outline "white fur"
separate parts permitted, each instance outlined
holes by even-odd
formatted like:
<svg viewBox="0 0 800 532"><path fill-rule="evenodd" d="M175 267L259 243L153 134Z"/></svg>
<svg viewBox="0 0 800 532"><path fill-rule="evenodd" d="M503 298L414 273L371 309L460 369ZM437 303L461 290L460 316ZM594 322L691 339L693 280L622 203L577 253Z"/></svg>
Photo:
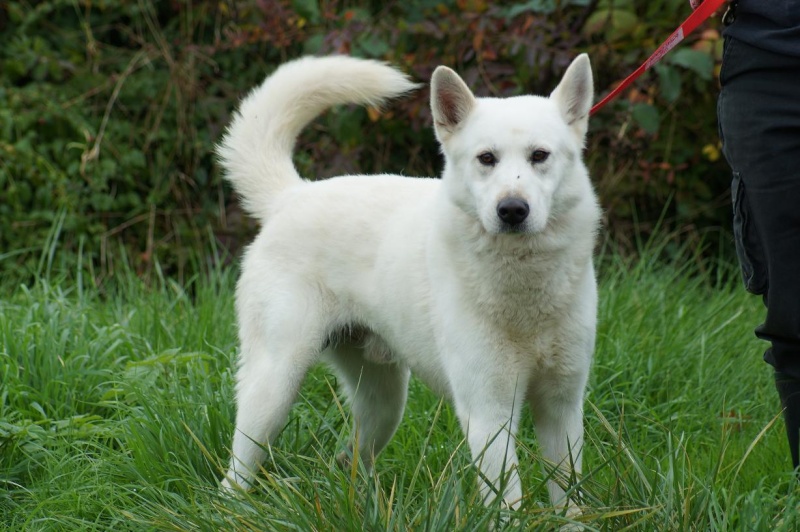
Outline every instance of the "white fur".
<svg viewBox="0 0 800 532"><path fill-rule="evenodd" d="M313 183L298 178L290 154L299 130L327 106L349 102L376 104L414 88L404 75L381 63L344 57L307 58L284 65L244 100L219 149L223 167L246 206L264 225L244 257L236 304L242 345L237 379L237 415L230 469L222 485L249 487L267 446L282 428L307 370L318 361L328 361L339 373L352 406L361 459L369 466L396 430L403 414L410 371L452 401L481 474L480 489L487 502L505 473L503 499L512 508L522 499L514 440L523 404L530 404L542 450L564 475L581 472L582 403L593 351L596 320L596 286L592 257L600 211L581 156L593 90L588 57L578 56L551 97L523 96L505 99L475 98L460 78L444 66L436 70L431 81L433 123L446 161L441 180L391 176L346 176ZM500 219L499 203L510 198L528 204L530 212L522 222L510 224ZM557 481L549 484L552 503L578 511ZM494 166L482 165L477 156L489 151L496 157ZM530 162L536 150L550 154L543 162Z"/></svg>

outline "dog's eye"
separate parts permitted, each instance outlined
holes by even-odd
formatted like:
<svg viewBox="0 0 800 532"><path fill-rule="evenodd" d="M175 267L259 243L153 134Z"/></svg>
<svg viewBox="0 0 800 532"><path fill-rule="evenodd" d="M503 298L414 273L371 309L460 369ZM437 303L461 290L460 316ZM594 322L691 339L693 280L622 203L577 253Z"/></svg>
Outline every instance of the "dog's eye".
<svg viewBox="0 0 800 532"><path fill-rule="evenodd" d="M543 162L548 158L550 154L546 150L536 149L531 155L530 159L532 163L539 163Z"/></svg>
<svg viewBox="0 0 800 532"><path fill-rule="evenodd" d="M485 166L494 166L497 162L495 155L491 152L484 152L477 156L480 163Z"/></svg>

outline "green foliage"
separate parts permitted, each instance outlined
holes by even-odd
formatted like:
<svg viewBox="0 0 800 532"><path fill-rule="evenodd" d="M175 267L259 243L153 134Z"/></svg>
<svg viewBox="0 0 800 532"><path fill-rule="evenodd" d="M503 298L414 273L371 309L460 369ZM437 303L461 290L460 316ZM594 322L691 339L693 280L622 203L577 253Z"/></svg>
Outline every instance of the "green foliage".
<svg viewBox="0 0 800 532"><path fill-rule="evenodd" d="M640 231L648 232L661 222L695 239L704 228L727 228L729 224L729 170L721 157L715 112L718 89L718 69L722 48L718 20L712 19L666 56L619 99L595 117L588 151L603 204L609 213L608 224L621 243ZM612 87L640 64L668 37L689 13L688 3L681 0L657 0L649 2L635 2L627 0L601 0L584 27L584 32L590 40L597 87Z"/></svg>
<svg viewBox="0 0 800 532"><path fill-rule="evenodd" d="M40 252L56 222L60 224L59 244L64 261L80 260L87 273L99 281L114 275L124 253L139 273L152 273L156 261L172 275L191 275L187 257L213 232L222 247L236 250L252 231L215 164L213 150L239 98L280 63L303 54L347 53L391 61L424 82L439 63L455 67L479 95L509 96L526 92L548 94L576 53L590 52L600 96L640 64L689 12L686 0L625 1L621 0L537 0L505 5L478 0L343 3L306 0L160 2L113 0L53 0L41 2L6 2L0 9L0 271L25 279L35 273ZM624 95L594 118L587 153L608 218L608 226L623 244L637 231L647 231L663 215L668 226L696 232L707 226L727 226L727 170L718 157L714 99L720 42L712 21L704 32L692 36ZM380 115L360 109L336 109L320 119L300 138L296 160L302 174L320 178L343 173L387 171L416 175L437 174L442 162L431 131L426 90L421 91Z"/></svg>

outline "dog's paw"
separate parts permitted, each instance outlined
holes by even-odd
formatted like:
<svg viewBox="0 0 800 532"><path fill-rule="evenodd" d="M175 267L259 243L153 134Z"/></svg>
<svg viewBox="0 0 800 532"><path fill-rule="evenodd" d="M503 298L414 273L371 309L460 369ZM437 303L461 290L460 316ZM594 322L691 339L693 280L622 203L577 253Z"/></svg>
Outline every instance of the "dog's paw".
<svg viewBox="0 0 800 532"><path fill-rule="evenodd" d="M347 471L351 469L352 465L352 452L346 450L339 453L336 457L336 461L338 465L342 470Z"/></svg>
<svg viewBox="0 0 800 532"><path fill-rule="evenodd" d="M581 523L575 522L571 522L561 526L559 529L560 532L577 532L585 530L585 528ZM583 515L583 513L579 507L575 505L569 505L566 509L565 516L567 519L574 520L579 517Z"/></svg>
<svg viewBox="0 0 800 532"><path fill-rule="evenodd" d="M355 468L362 470L368 475L373 473L374 457L367 454L355 452L352 449L354 445L350 444L347 449L339 453L336 457L336 461L338 465L343 471L350 472Z"/></svg>
<svg viewBox="0 0 800 532"><path fill-rule="evenodd" d="M250 490L251 486L248 482L244 481L237 482L226 475L219 484L219 494L226 496L240 496Z"/></svg>

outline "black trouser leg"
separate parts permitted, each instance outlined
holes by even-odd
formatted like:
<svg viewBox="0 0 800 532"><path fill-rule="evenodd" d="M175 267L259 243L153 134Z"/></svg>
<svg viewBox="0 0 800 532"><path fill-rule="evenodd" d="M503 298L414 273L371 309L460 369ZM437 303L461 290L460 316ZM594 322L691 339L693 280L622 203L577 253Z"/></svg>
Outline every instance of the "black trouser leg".
<svg viewBox="0 0 800 532"><path fill-rule="evenodd" d="M783 414L786 426L789 445L793 466L796 471L800 465L800 380L776 371L775 376L775 383L784 409Z"/></svg>
<svg viewBox="0 0 800 532"><path fill-rule="evenodd" d="M721 75L722 91L717 105L724 153L734 172L732 191L734 207L734 232L745 285L750 292L763 295L767 311L764 323L756 329L756 335L772 344L763 357L777 370L776 385L783 405L793 463L798 466L798 436L800 429L800 96L800 58L775 54L729 39L726 43Z"/></svg>

